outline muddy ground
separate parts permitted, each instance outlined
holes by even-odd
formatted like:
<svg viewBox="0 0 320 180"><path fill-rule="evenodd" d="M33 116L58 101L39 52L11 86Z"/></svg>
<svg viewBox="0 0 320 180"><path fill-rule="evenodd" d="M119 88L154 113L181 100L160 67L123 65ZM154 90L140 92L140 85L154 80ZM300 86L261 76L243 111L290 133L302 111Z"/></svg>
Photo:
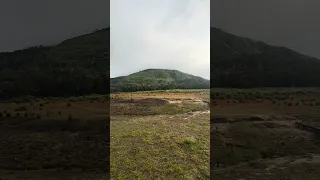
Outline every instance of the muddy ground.
<svg viewBox="0 0 320 180"><path fill-rule="evenodd" d="M309 93L299 94L301 90L297 91L291 89L281 92L274 90L269 90L262 93L258 91L254 92L250 91L232 92L232 90L226 90L228 98L218 98L212 100L211 115L211 176L221 180L255 179L259 180L284 179L300 180L301 179L316 179L319 177L320 167L319 154L320 156L320 141L318 132L295 126L297 122L319 129L320 121L319 91L313 91ZM259 98L256 97L259 92Z"/></svg>
<svg viewBox="0 0 320 180"><path fill-rule="evenodd" d="M32 180L53 179L77 179L81 180L88 179L107 179L109 172L109 146L110 142L108 134L109 128L109 106L107 100L102 97L98 99L40 99L24 101L10 101L0 103L0 179L9 180L28 179Z"/></svg>
<svg viewBox="0 0 320 180"><path fill-rule="evenodd" d="M195 91L189 92L185 91L179 92L153 92L117 94L111 97L111 177L114 179L210 179L210 152L209 154L210 146L210 114L208 101L209 97L209 91Z"/></svg>
<svg viewBox="0 0 320 180"><path fill-rule="evenodd" d="M96 179L108 179L109 167L108 159L111 158L111 175L116 179L133 179L137 178L144 179L164 178L168 179L209 179L209 108L208 103L209 91L202 91L178 92L128 93L114 94L109 102L106 96L94 96L63 99L51 98L15 100L0 103L0 179L11 180L26 179L30 180L57 179L75 180ZM111 126L113 126L111 145L114 156L108 157L110 142L108 134L109 128L109 114L111 114ZM111 102L111 113L109 110Z"/></svg>

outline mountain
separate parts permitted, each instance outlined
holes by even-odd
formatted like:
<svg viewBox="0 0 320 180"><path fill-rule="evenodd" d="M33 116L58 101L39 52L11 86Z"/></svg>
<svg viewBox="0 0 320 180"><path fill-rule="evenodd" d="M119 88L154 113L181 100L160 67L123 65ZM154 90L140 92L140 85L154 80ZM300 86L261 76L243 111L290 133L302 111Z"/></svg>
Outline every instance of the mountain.
<svg viewBox="0 0 320 180"><path fill-rule="evenodd" d="M109 66L110 68L109 54L110 28L99 30L92 33L66 40L57 45L48 47L41 47L43 46L29 48L12 52L0 53L0 99L10 98L20 96L32 95L33 96L71 96L98 93L108 93L109 85Z"/></svg>
<svg viewBox="0 0 320 180"><path fill-rule="evenodd" d="M8 52L0 53L0 99L31 95L34 96L73 96L91 94L104 94L109 92L109 73L110 63L109 56L110 28L106 28L85 35L72 38L53 46L38 46L12 52ZM258 41L233 35L217 28L211 28L211 87L218 87L248 88L255 87L320 87L320 60L294 51L287 48L274 46ZM127 76L115 78L111 79L111 91L129 91L153 89L184 88L207 88L209 82L200 78L176 71L169 70L150 69Z"/></svg>
<svg viewBox="0 0 320 180"><path fill-rule="evenodd" d="M217 28L211 28L211 40L210 44L211 52L211 87L218 87L246 88L257 87L320 87L320 61L319 59L307 56L283 47L272 46L262 42L233 35Z"/></svg>
<svg viewBox="0 0 320 180"><path fill-rule="evenodd" d="M125 76L115 78L111 78L110 82L110 86L111 92L132 91L154 90L177 89L210 89L210 81L203 78L184 73L176 70L158 69L148 69L142 71Z"/></svg>

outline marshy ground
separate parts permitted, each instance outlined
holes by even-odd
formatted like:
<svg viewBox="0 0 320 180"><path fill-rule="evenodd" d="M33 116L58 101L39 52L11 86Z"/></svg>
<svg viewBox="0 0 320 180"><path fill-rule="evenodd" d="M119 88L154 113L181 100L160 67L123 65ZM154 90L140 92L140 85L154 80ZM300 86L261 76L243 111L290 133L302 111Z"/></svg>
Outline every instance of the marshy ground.
<svg viewBox="0 0 320 180"><path fill-rule="evenodd" d="M182 91L160 91L129 93L112 94L109 102L107 96L90 96L64 99L60 98L51 98L14 100L0 103L0 178L5 179L97 179L106 179L108 172L107 165L109 140L107 134L110 122L111 152L110 162L112 179L209 179L210 170L209 161L211 152L211 174L214 178L223 180L254 179L260 180L283 179L318 179L320 170L320 142L318 134L312 131L297 127L294 123L299 122L317 128L320 124L320 90L312 88L306 89L256 89L246 90L216 89L211 92L194 90ZM211 95L211 122L208 104Z"/></svg>
<svg viewBox="0 0 320 180"><path fill-rule="evenodd" d="M161 91L130 93L113 94L111 101L111 179L209 179L210 169L209 165L210 155L210 120L209 102L209 90L201 91Z"/></svg>
<svg viewBox="0 0 320 180"><path fill-rule="evenodd" d="M15 179L53 179L51 180L60 179L106 179L108 176L109 135L108 137L109 119L109 104L106 96L89 96L83 97L63 99L59 98L25 99L13 100L0 103L0 179L4 179L8 180Z"/></svg>
<svg viewBox="0 0 320 180"><path fill-rule="evenodd" d="M108 179L108 145L111 149L111 179L209 179L210 130L209 111L209 90L174 90L172 91L160 91L129 93L112 94L109 102L108 97L96 95L72 98L35 98L18 99L0 103L0 131L1 135L0 148L0 178L8 180L33 179L37 180L48 179L77 179L81 180L90 179ZM109 122L111 126L111 147L108 136ZM111 121L108 119L111 113Z"/></svg>
<svg viewBox="0 0 320 180"><path fill-rule="evenodd" d="M312 88L300 89L254 89L248 90L216 89L212 91L211 96L212 100L211 115L211 175L217 179L225 180L252 179L258 180L287 179L297 180L304 179L317 179L320 175L320 163L319 159L320 151L320 140L317 132L299 128L294 124L297 122L317 128L320 128L320 90Z"/></svg>

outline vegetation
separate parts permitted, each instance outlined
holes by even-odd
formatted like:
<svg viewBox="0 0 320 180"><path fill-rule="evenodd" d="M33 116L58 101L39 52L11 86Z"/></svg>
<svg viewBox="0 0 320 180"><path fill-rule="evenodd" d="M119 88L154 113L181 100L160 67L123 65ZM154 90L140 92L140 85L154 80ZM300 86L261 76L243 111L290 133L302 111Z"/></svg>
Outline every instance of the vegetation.
<svg viewBox="0 0 320 180"><path fill-rule="evenodd" d="M298 122L316 128L320 128L319 108L320 92L320 88L263 88L241 89L231 89L213 88L210 93L211 97L211 147L211 175L220 179L230 179L235 180L243 178L248 179L257 179L270 180L280 176L289 179L316 179L319 174L319 156L320 150L319 137L316 132L297 127L294 123ZM316 173L307 173L311 169Z"/></svg>
<svg viewBox="0 0 320 180"><path fill-rule="evenodd" d="M104 94L108 93L109 87L109 44L110 28L97 31L93 33L73 38L65 41L57 45L48 47L34 47L13 52L0 53L0 99L6 99L14 97L31 95L32 96L60 96L58 97L85 95L90 94Z"/></svg>
<svg viewBox="0 0 320 180"><path fill-rule="evenodd" d="M212 100L227 100L225 99L234 100L252 100L263 99L280 101L289 100L292 98L297 98L297 96L307 97L312 96L319 96L320 94L320 89L318 88L261 88L239 89L230 89L216 88L212 88L210 94Z"/></svg>
<svg viewBox="0 0 320 180"><path fill-rule="evenodd" d="M5 99L20 96L56 96L60 97L85 95L94 94L107 94L109 91L109 49L110 29L106 28L92 33L67 40L57 45L45 47L41 46L29 48L12 52L0 53L0 99ZM316 87L320 86L319 76L320 60L300 54L287 48L271 46L264 43L233 35L216 28L211 28L211 75L212 87L248 88L257 87ZM153 69L148 69L143 71L132 74L128 76L112 78L110 83L112 92L156 90L171 89L205 89L209 87L209 81L202 78L183 73L175 70Z"/></svg>
<svg viewBox="0 0 320 180"><path fill-rule="evenodd" d="M212 87L244 88L271 87L320 87L320 70L320 60L318 59L303 55L287 48L271 46L264 43L233 35L216 28L211 28L211 54L211 75Z"/></svg>
<svg viewBox="0 0 320 180"><path fill-rule="evenodd" d="M209 109L208 105L194 101L189 97L194 97L201 100L204 97L209 98L209 91L199 90L169 90L167 91L137 92L133 93L119 93L111 95L111 108L110 135L111 139L110 152L111 179L210 179L209 162L210 134Z"/></svg>
<svg viewBox="0 0 320 180"><path fill-rule="evenodd" d="M77 99L73 98L38 98L28 102L0 102L0 119L0 157L2 157L0 164L0 173L2 178L7 179L12 179L12 174L5 177L5 173L9 174L12 170L16 176L23 177L30 177L30 179L45 179L49 177L63 176L55 179L63 179L68 178L73 174L82 174L77 176L80 176L89 173L105 175L108 174L109 156L109 145L110 141L109 136L109 105L103 96L84 96ZM56 174L50 175L45 175L46 171L56 172ZM31 174L21 175L28 171ZM57 171L64 173L64 176L59 173ZM35 178L39 175L43 177Z"/></svg>
<svg viewBox="0 0 320 180"><path fill-rule="evenodd" d="M176 70L154 69L148 69L129 75L110 79L111 92L123 92L130 91L128 92L139 91L159 90L172 89L210 89L210 81L202 78L181 72Z"/></svg>

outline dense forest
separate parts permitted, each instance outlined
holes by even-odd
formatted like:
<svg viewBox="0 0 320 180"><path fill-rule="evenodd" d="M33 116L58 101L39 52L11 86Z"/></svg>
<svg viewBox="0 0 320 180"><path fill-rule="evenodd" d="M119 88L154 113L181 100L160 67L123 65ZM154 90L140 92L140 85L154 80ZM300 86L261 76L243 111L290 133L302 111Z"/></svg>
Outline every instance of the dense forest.
<svg viewBox="0 0 320 180"><path fill-rule="evenodd" d="M12 52L0 53L0 99L12 98L13 97L30 95L33 96L75 96L95 93L102 94L109 92L109 50L110 28L96 31L90 34L85 35L69 39L55 46L45 47L40 46Z"/></svg>
<svg viewBox="0 0 320 180"><path fill-rule="evenodd" d="M202 78L181 72L176 70L156 69L148 69L126 76L114 78L113 77L110 81L111 92L134 91L159 90L172 89L210 89L210 81Z"/></svg>
<svg viewBox="0 0 320 180"><path fill-rule="evenodd" d="M211 56L211 87L218 87L244 88L259 87L320 87L320 60L318 59L307 56L286 48L282 47L271 46L261 42L233 35L216 28L211 28Z"/></svg>

